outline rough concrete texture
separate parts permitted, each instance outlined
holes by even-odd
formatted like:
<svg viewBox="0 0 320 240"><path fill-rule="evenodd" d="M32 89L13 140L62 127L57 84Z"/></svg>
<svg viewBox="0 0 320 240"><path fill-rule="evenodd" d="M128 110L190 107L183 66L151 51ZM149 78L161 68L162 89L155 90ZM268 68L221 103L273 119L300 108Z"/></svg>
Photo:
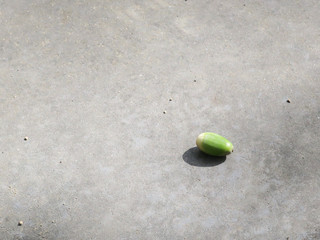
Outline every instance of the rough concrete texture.
<svg viewBox="0 0 320 240"><path fill-rule="evenodd" d="M0 5L0 133L0 233L1 239L200 239L320 239L320 142L319 138L320 120L320 5L318 0L223 1L187 0L125 1L1 0ZM207 157L194 148L197 135L209 130L222 135L233 143L235 151L225 159Z"/></svg>

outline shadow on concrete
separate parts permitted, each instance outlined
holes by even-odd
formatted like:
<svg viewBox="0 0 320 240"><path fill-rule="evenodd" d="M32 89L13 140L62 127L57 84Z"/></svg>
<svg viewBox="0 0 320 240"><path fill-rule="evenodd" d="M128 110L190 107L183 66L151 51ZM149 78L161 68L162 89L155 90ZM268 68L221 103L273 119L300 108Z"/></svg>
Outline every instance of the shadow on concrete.
<svg viewBox="0 0 320 240"><path fill-rule="evenodd" d="M182 157L185 162L193 166L202 167L211 167L216 166L222 163L226 160L226 157L225 156L221 157L217 157L208 155L200 151L197 147L192 147L194 148L191 148L184 153Z"/></svg>

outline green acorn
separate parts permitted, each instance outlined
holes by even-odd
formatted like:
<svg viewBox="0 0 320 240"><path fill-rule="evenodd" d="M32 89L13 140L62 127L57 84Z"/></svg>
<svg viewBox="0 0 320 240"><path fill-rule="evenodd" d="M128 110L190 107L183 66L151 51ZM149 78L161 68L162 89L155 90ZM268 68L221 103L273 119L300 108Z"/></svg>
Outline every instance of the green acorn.
<svg viewBox="0 0 320 240"><path fill-rule="evenodd" d="M201 151L210 155L215 156L225 156L233 152L233 144L225 138L217 134L209 132L208 132L200 134L197 138L196 143L196 144Z"/></svg>

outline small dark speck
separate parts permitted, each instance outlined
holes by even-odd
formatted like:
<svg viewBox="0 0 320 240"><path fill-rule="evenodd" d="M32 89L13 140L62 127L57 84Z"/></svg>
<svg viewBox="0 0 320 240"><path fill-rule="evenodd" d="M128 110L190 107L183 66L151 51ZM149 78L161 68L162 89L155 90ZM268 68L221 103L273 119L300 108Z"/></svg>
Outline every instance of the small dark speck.
<svg viewBox="0 0 320 240"><path fill-rule="evenodd" d="M193 81L196 82L196 80Z"/></svg>
<svg viewBox="0 0 320 240"><path fill-rule="evenodd" d="M172 101L172 98L170 98L169 101Z"/></svg>
<svg viewBox="0 0 320 240"><path fill-rule="evenodd" d="M24 141L27 141L28 139L28 137L24 137Z"/></svg>
<svg viewBox="0 0 320 240"><path fill-rule="evenodd" d="M23 221L19 221L18 224L18 226L22 226L23 225Z"/></svg>
<svg viewBox="0 0 320 240"><path fill-rule="evenodd" d="M62 161L59 161L59 163L62 163Z"/></svg>
<svg viewBox="0 0 320 240"><path fill-rule="evenodd" d="M246 4L243 4L243 6L246 6Z"/></svg>
<svg viewBox="0 0 320 240"><path fill-rule="evenodd" d="M166 114L168 112L164 111L163 110L163 114Z"/></svg>
<svg viewBox="0 0 320 240"><path fill-rule="evenodd" d="M291 103L291 100L289 99L288 98L286 102L288 103Z"/></svg>

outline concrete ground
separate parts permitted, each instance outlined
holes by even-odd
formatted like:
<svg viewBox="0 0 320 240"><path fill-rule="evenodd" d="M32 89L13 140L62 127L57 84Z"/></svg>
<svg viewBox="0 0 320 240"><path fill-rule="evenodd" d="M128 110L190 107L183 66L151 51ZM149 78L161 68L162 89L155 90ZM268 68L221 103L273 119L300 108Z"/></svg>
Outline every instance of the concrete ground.
<svg viewBox="0 0 320 240"><path fill-rule="evenodd" d="M57 0L1 0L0 8L0 239L191 239L320 239L320 130L320 5L318 0L219 1L191 0L120 1L116 0L69 1ZM195 146L196 135L206 131L222 134L234 144L235 151L226 158L212 158L200 153Z"/></svg>

